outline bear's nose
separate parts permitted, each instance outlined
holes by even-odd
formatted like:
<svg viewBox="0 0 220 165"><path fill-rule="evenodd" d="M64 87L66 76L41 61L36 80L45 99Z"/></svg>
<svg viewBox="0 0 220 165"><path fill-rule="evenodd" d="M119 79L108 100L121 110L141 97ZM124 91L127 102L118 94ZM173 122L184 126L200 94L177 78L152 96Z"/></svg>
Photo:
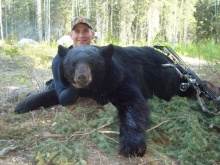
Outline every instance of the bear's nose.
<svg viewBox="0 0 220 165"><path fill-rule="evenodd" d="M85 87L92 81L91 76L91 75L80 74L74 77L76 78L74 79L75 81L75 85L76 83L78 87L83 88Z"/></svg>
<svg viewBox="0 0 220 165"><path fill-rule="evenodd" d="M86 81L86 76L82 74L78 76L78 80L82 82Z"/></svg>

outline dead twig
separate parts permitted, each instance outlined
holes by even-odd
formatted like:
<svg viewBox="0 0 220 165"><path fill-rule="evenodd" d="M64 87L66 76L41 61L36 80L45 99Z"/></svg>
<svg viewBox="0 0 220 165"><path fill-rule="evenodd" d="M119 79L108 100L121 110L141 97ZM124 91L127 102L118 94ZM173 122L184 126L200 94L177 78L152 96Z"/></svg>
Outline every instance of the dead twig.
<svg viewBox="0 0 220 165"><path fill-rule="evenodd" d="M98 133L107 134L114 134L119 135L119 132L117 131L97 131Z"/></svg>
<svg viewBox="0 0 220 165"><path fill-rule="evenodd" d="M75 132L66 140L68 140L73 137L76 136L90 135L91 134L101 129L114 123L118 121L114 121L110 123L107 123L97 128L92 130L92 131L84 133L81 133L81 131L79 132Z"/></svg>
<svg viewBox="0 0 220 165"><path fill-rule="evenodd" d="M40 139L47 138L61 138L66 137L62 134L44 134L42 138Z"/></svg>
<svg viewBox="0 0 220 165"><path fill-rule="evenodd" d="M101 129L114 123L118 121L114 121L110 123L107 123L97 128L92 130L93 131L88 132L78 131L74 132L67 140L68 140L73 137L76 136L80 136L89 135ZM45 134L41 136L44 136L40 139L49 138L62 138L66 136L62 134ZM116 131L110 131L113 133L114 132L116 135ZM108 131L109 133L111 132L109 131ZM117 134L119 134L118 131Z"/></svg>
<svg viewBox="0 0 220 165"><path fill-rule="evenodd" d="M169 121L170 120L165 120L167 121L164 121L153 127L147 130L147 132L149 132L155 129L165 123Z"/></svg>
<svg viewBox="0 0 220 165"><path fill-rule="evenodd" d="M0 152L0 156L2 159L5 155L6 154L9 152L18 148L18 146L13 146L15 147L7 147L1 150Z"/></svg>
<svg viewBox="0 0 220 165"><path fill-rule="evenodd" d="M32 111L31 114L33 121L34 125L37 126L35 119L35 117Z"/></svg>
<svg viewBox="0 0 220 165"><path fill-rule="evenodd" d="M95 132L101 133L104 134L114 134L118 135L121 134L117 131L103 131L99 130L114 123L118 121L114 121L110 123L107 123L97 128L92 130L93 131L88 132L78 131L73 133L67 140L68 140L75 136L80 136L89 135ZM40 139L49 138L62 138L66 136L62 134L61 134L46 134ZM169 121L170 120L165 120L167 121L164 121L153 127L147 130L147 132L149 132L157 128L163 124Z"/></svg>
<svg viewBox="0 0 220 165"><path fill-rule="evenodd" d="M105 137L114 142L117 144L119 144L119 142L110 137L105 134L103 134ZM119 134L119 133L118 132L118 134Z"/></svg>

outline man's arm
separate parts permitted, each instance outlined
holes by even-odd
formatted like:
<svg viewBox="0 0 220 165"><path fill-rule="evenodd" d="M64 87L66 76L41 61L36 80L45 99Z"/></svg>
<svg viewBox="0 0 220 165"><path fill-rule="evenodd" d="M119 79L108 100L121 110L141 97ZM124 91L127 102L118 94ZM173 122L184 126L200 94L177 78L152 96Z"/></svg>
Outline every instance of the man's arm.
<svg viewBox="0 0 220 165"><path fill-rule="evenodd" d="M59 103L63 106L70 105L74 103L78 97L78 89L74 88L74 86L69 83L69 85L68 87L64 86L64 85L61 80L61 75L60 71L59 64L61 61L61 59L59 55L56 55L53 61L52 65L52 69L54 81L55 89L58 97Z"/></svg>

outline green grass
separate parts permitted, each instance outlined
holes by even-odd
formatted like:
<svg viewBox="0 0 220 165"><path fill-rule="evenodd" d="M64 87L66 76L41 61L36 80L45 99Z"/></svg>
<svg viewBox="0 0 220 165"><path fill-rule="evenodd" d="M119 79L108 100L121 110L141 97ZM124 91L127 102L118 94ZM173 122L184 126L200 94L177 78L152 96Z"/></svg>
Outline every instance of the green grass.
<svg viewBox="0 0 220 165"><path fill-rule="evenodd" d="M52 60L55 55L57 54L57 50L58 46L54 44L40 43L42 44L32 45L28 45L20 46L13 44L15 45L9 45L4 43L4 44L0 46L0 55L2 56L9 57L12 59L18 61L16 62L21 62L25 59L26 60L28 59L30 63L29 65L33 67L40 67L38 66L45 67L50 67L52 66L47 66L47 63Z"/></svg>
<svg viewBox="0 0 220 165"><path fill-rule="evenodd" d="M177 45L173 48L182 55L184 55L190 57L199 58L212 62L218 62L219 65L220 59L220 45L215 44L214 41L202 41L198 43L182 44Z"/></svg>

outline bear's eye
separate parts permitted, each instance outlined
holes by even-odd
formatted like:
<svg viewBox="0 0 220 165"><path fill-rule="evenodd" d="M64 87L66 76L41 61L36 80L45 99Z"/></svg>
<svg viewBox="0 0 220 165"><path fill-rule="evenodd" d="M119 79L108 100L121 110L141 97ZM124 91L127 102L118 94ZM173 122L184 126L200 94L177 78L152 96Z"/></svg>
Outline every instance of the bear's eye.
<svg viewBox="0 0 220 165"><path fill-rule="evenodd" d="M92 67L92 66L96 65L92 62L91 61L88 65Z"/></svg>
<svg viewBox="0 0 220 165"><path fill-rule="evenodd" d="M72 66L75 66L76 64L76 62L72 62Z"/></svg>

